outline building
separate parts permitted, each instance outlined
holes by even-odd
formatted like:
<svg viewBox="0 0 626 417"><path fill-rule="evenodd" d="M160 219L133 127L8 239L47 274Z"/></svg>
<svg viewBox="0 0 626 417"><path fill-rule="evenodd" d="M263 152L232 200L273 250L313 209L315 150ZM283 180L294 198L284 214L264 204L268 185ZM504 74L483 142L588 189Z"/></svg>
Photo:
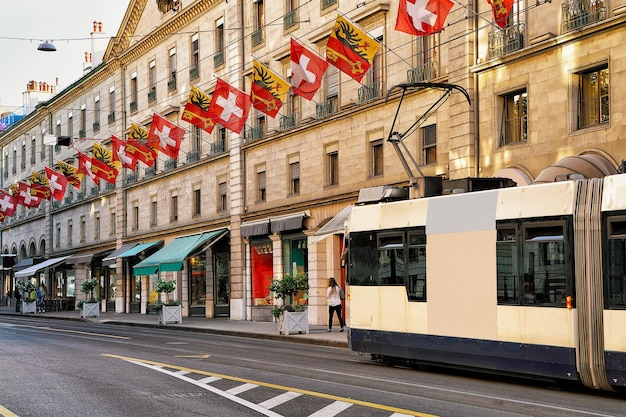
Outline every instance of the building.
<svg viewBox="0 0 626 417"><path fill-rule="evenodd" d="M63 200L44 201L38 208L20 207L0 224L2 254L17 255L13 274L44 279L55 297L72 301L86 277L99 277L103 309L122 313L151 311L157 277L177 280L176 298L183 302L184 315L227 316L236 320L269 320L273 300L267 288L272 278L296 272L309 275L308 307L310 324L323 324L327 319L325 291L330 275L343 280L341 260L343 252L342 223L347 207L357 202L362 188L406 187L413 183L388 139L400 97L398 89L386 98L388 89L399 84L421 82L453 84L468 92L470 103L456 90L424 122L409 129L445 92L438 89L416 89L405 96L393 130L409 130L400 145L415 161L424 176L460 180L470 177L506 177L519 184L616 173L626 152L620 143L622 104L618 91L626 64L625 54L618 46L626 17L626 1L515 2L504 29L495 24L490 4L482 0L453 5L442 33L418 37L394 30L399 0L354 2L288 0L270 5L265 1L164 1L132 0L117 34L109 42L99 64L1 134L2 190L62 161L77 167L79 151L90 155L95 142L110 147L112 135L125 138L133 124L149 128L155 112L187 130L178 159L159 154L155 166L121 170L114 184L85 178L79 188L68 187ZM291 73L290 37L322 56L338 15L353 21L382 45L360 83L330 65L312 101L290 93L276 118L251 108L244 130L238 135L218 125L210 134L180 119L192 85L211 95L218 79L249 93L255 58L288 80ZM46 141L46 134L73 138L70 147ZM39 257L47 259L45 265L28 261ZM319 235L318 231L328 223L330 233ZM3 293L11 289L11 279L5 280Z"/></svg>

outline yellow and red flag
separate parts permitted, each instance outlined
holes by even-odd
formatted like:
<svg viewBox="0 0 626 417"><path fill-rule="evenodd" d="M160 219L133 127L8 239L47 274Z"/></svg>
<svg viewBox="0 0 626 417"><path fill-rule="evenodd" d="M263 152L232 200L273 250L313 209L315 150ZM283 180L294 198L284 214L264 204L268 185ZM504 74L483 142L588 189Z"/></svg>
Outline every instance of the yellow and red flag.
<svg viewBox="0 0 626 417"><path fill-rule="evenodd" d="M42 199L48 200L52 197L52 192L46 175L36 172L32 172L30 177L31 189L31 194Z"/></svg>
<svg viewBox="0 0 626 417"><path fill-rule="evenodd" d="M79 172L78 168L72 165L62 161L58 159L57 163L59 167L60 172L64 175L68 182L70 184L77 189L80 188L82 179L83 178L83 174Z"/></svg>
<svg viewBox="0 0 626 417"><path fill-rule="evenodd" d="M326 50L326 60L340 70L359 82L371 66L375 55L379 47L379 43L344 17L339 15L329 37Z"/></svg>
<svg viewBox="0 0 626 417"><path fill-rule="evenodd" d="M274 118L282 106L285 96L289 90L290 84L262 63L254 59L253 66L253 77L251 89L251 98L253 107L273 118Z"/></svg>
<svg viewBox="0 0 626 417"><path fill-rule="evenodd" d="M91 170L94 175L114 185L117 177L120 166L120 162L114 160L111 150L97 143L94 143L91 160Z"/></svg>
<svg viewBox="0 0 626 417"><path fill-rule="evenodd" d="M147 144L149 133L147 129L133 123L131 126L127 139L126 153L147 165L149 167L153 166L156 160L157 150L151 147Z"/></svg>
<svg viewBox="0 0 626 417"><path fill-rule="evenodd" d="M194 86L192 86L188 99L185 105L183 114L181 119L201 128L209 133L212 133L215 123L212 116L209 112L209 108L211 101L210 97L202 91Z"/></svg>

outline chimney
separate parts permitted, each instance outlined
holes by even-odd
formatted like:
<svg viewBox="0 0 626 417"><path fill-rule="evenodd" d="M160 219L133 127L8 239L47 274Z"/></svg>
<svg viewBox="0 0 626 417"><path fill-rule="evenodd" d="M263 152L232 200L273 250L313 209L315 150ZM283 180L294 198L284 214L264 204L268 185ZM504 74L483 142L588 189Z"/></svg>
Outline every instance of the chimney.
<svg viewBox="0 0 626 417"><path fill-rule="evenodd" d="M98 32L102 33L103 26L101 21L99 21L98 24Z"/></svg>
<svg viewBox="0 0 626 417"><path fill-rule="evenodd" d="M94 33L97 32L98 23L97 21L93 21L93 31Z"/></svg>

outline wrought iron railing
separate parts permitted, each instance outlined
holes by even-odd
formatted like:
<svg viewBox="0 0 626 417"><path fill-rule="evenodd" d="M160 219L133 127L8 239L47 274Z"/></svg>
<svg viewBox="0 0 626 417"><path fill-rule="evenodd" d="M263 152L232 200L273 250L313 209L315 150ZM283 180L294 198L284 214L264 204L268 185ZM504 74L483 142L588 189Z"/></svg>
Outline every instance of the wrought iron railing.
<svg viewBox="0 0 626 417"><path fill-rule="evenodd" d="M259 29L255 31L254 31L251 36L251 40L252 46L254 46L259 45L262 41L263 43L264 36L263 29Z"/></svg>
<svg viewBox="0 0 626 417"><path fill-rule="evenodd" d="M504 28L493 31L488 34L488 56L490 59L495 57L502 56L523 48L524 46L524 22L513 25L509 25Z"/></svg>
<svg viewBox="0 0 626 417"><path fill-rule="evenodd" d="M569 0L562 3L562 15L561 19L562 23L562 32L564 33L569 32L599 21L606 19L607 13L606 2L603 0Z"/></svg>
<svg viewBox="0 0 626 417"><path fill-rule="evenodd" d="M433 61L429 61L419 66L412 68L407 71L407 82L410 83L423 82L431 80L438 76L438 68L437 63Z"/></svg>
<svg viewBox="0 0 626 417"><path fill-rule="evenodd" d="M213 58L214 60L214 67L218 67L224 64L224 53L223 51L219 51L215 53Z"/></svg>
<svg viewBox="0 0 626 417"><path fill-rule="evenodd" d="M282 116L281 117L279 121L279 131L283 131L296 127L297 123L297 117L295 113L290 114Z"/></svg>
<svg viewBox="0 0 626 417"><path fill-rule="evenodd" d="M338 100L336 96L332 98L328 99L323 102L316 104L316 118L322 118L335 113L338 111Z"/></svg>
<svg viewBox="0 0 626 417"><path fill-rule="evenodd" d="M359 88L358 93L358 103L361 104L381 97L381 83L373 83L375 84L365 85Z"/></svg>
<svg viewBox="0 0 626 417"><path fill-rule="evenodd" d="M225 144L223 140L219 140L215 142L210 144L210 155L213 156L220 154L225 152L226 148L225 149Z"/></svg>
<svg viewBox="0 0 626 417"><path fill-rule="evenodd" d="M286 30L290 28L296 24L296 11L291 11L284 15L283 20L283 26L284 30Z"/></svg>
<svg viewBox="0 0 626 417"><path fill-rule="evenodd" d="M199 153L196 151L191 152L187 153L186 158L186 163L190 163L195 162L199 160Z"/></svg>

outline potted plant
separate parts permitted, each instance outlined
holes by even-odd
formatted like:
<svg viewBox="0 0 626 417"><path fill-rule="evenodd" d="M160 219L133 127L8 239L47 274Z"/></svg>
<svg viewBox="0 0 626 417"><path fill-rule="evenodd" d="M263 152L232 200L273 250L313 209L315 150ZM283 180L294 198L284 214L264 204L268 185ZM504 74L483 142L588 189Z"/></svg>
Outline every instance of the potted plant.
<svg viewBox="0 0 626 417"><path fill-rule="evenodd" d="M21 310L22 314L32 313L36 313L36 287L34 283L30 281L25 282L21 281L16 282L16 290L20 292L23 296L21 303Z"/></svg>
<svg viewBox="0 0 626 417"><path fill-rule="evenodd" d="M98 278L92 278L84 281L81 286L81 292L86 295L86 299L82 300L78 303L78 307L82 310L82 318L93 317L99 317L99 300L95 297L94 293L95 287L96 289L99 283Z"/></svg>
<svg viewBox="0 0 626 417"><path fill-rule="evenodd" d="M171 293L175 290L176 280L164 280L159 278L157 282L156 290L158 294L158 301L156 305L156 309L159 317L160 324L177 323L182 323L182 307L178 301L173 301L169 300ZM165 303L161 299L161 294L165 294Z"/></svg>
<svg viewBox="0 0 626 417"><path fill-rule="evenodd" d="M308 319L308 315L305 307L307 302L308 297L306 293L298 300L294 303L294 296L308 289L308 277L304 274L298 274L296 275L286 275L281 278L273 279L269 287L275 298L282 301L272 309L272 315L277 319L279 327L279 334L289 335L291 333L309 333Z"/></svg>

